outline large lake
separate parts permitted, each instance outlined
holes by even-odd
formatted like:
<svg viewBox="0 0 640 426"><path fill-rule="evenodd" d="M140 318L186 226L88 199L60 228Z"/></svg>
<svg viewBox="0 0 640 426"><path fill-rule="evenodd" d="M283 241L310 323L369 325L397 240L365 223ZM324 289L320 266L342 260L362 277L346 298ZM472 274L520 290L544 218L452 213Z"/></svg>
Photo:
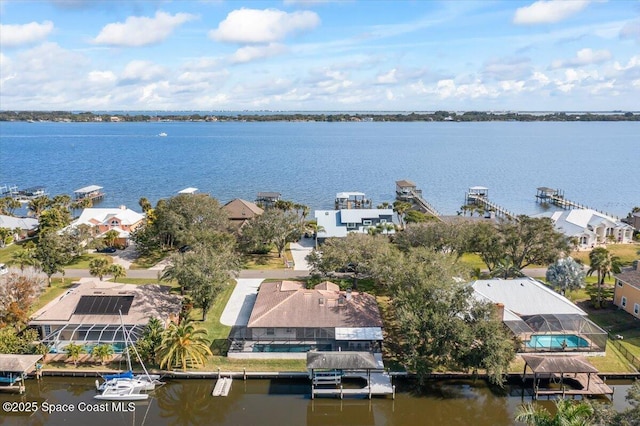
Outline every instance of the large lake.
<svg viewBox="0 0 640 426"><path fill-rule="evenodd" d="M0 185L16 185L20 188L45 185L51 195L66 193L91 184L102 185L107 195L102 206L126 205L137 210L139 197L146 197L153 203L187 187L196 187L224 202L237 197L254 201L258 192L280 192L284 198L308 205L313 209L332 208L336 192L363 191L376 205L384 201L393 201L396 180L407 179L414 181L433 205L443 214L457 214L469 186L488 186L491 200L516 213L532 214L543 210L535 201L536 187L544 186L562 189L568 199L623 217L640 202L640 122L566 122L410 123L388 122L335 123L317 122L243 122L51 123L0 122Z"/></svg>
<svg viewBox="0 0 640 426"><path fill-rule="evenodd" d="M27 393L23 396L0 394L0 401L36 402L40 408L46 404L71 404L75 411L71 413L60 412L47 414L42 412L17 414L0 413L0 425L81 425L104 426L129 425L227 425L231 426L250 425L274 426L293 425L324 425L328 426L383 425L411 426L422 425L457 426L501 426L514 425L515 412L521 403L531 401L530 397L523 397L520 389L508 387L505 393L492 391L481 381L474 382L456 381L433 382L422 395L414 393L406 383L396 382L400 390L395 398L355 399L338 400L334 398L310 399L310 382L303 380L234 380L229 397L211 397L214 380L174 380L155 390L148 401L135 403L135 408L128 412L97 413L84 411L87 404L106 404L92 399L95 394L94 379L45 377L41 382L30 380L26 382ZM629 386L628 382L615 385L614 407L621 410L625 404L624 397ZM543 406L552 410L553 401L538 401Z"/></svg>

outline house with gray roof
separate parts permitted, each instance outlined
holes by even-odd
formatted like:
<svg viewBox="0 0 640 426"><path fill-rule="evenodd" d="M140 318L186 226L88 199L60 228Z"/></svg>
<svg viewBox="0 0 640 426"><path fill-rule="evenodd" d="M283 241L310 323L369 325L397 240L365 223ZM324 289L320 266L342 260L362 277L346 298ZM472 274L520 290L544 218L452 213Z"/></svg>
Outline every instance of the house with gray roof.
<svg viewBox="0 0 640 426"><path fill-rule="evenodd" d="M568 351L583 352L605 352L607 337L607 333L590 320L585 312L565 297L557 293L539 281L529 278L520 278L507 280L500 279L478 280L471 283L475 298L494 304L504 323L521 342L520 351L525 352L564 352Z"/></svg>
<svg viewBox="0 0 640 426"><path fill-rule="evenodd" d="M628 243L632 242L633 234L633 227L615 218L591 209L571 209L573 210L548 212L538 215L538 217L550 217L554 223L555 229L570 238L575 238L578 242L579 246L583 248L590 248L598 244L602 244L615 242L622 243Z"/></svg>
<svg viewBox="0 0 640 426"><path fill-rule="evenodd" d="M352 232L361 233L368 233L369 228L375 228L380 225L389 224L393 224L393 209L340 209L338 210L316 210L314 215L320 230L317 235L318 240L322 241L327 238L336 237L346 237L348 233ZM382 233L394 233L395 229L384 229Z"/></svg>
<svg viewBox="0 0 640 426"><path fill-rule="evenodd" d="M292 352L300 354L313 349L322 351L351 350L379 351L381 347L383 323L375 296L365 293L348 290L342 292L337 284L325 281L312 288L306 288L304 282L284 281L263 282L260 286L244 335L236 339L229 353L231 357L236 353Z"/></svg>
<svg viewBox="0 0 640 426"><path fill-rule="evenodd" d="M14 236L14 240L20 240L35 234L38 228L39 224L38 220L34 218L21 217L17 217L5 215L0 215L0 228L6 228L15 231Z"/></svg>

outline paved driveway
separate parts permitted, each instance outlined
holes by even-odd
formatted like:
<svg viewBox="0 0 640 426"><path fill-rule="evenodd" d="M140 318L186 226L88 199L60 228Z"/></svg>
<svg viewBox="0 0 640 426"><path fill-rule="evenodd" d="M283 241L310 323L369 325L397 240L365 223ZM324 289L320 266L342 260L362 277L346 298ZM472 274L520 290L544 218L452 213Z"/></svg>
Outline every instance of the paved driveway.
<svg viewBox="0 0 640 426"><path fill-rule="evenodd" d="M301 238L298 242L294 242L290 244L290 250L294 263L294 270L299 271L309 271L310 267L308 263L305 258L313 249L315 245L314 238Z"/></svg>
<svg viewBox="0 0 640 426"><path fill-rule="evenodd" d="M238 278L236 286L220 318L221 323L228 326L247 326L257 295L258 289L263 280L262 278L255 279Z"/></svg>

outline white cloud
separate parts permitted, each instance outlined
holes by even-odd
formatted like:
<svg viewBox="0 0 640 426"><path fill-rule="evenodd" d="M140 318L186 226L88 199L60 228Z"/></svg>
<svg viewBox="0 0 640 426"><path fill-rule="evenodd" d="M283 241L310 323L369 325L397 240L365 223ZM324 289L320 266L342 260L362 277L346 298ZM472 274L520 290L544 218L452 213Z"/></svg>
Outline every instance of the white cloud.
<svg viewBox="0 0 640 426"><path fill-rule="evenodd" d="M135 60L127 64L121 75L122 81L127 84L145 81L149 81L160 78L165 74L165 70L160 66L149 61Z"/></svg>
<svg viewBox="0 0 640 426"><path fill-rule="evenodd" d="M93 41L98 44L117 46L135 47L158 43L166 39L176 28L184 23L197 18L196 16L188 13L179 13L172 15L158 10L154 18L144 17L128 17L124 23L113 23L107 24Z"/></svg>
<svg viewBox="0 0 640 426"><path fill-rule="evenodd" d="M539 0L528 6L518 8L515 13L513 20L514 24L543 24L559 22L579 12L589 4L590 0Z"/></svg>
<svg viewBox="0 0 640 426"><path fill-rule="evenodd" d="M274 9L259 10L242 8L229 13L225 19L219 24L218 28L209 32L209 37L217 41L237 43L269 43L283 40L289 34L312 30L320 24L320 18L315 12L307 11L300 11L289 13Z"/></svg>
<svg viewBox="0 0 640 426"><path fill-rule="evenodd" d="M392 84L397 82L396 74L397 70L398 69L392 69L388 72L387 73L378 75L376 81L379 84Z"/></svg>
<svg viewBox="0 0 640 426"><path fill-rule="evenodd" d="M634 56L632 57L631 57L626 65L622 65L618 62L615 62L614 67L617 71L624 71L632 69L638 67L640 68L640 56Z"/></svg>
<svg viewBox="0 0 640 426"><path fill-rule="evenodd" d="M271 43L265 46L247 46L240 48L231 56L230 61L233 63L242 63L249 62L253 60L266 58L278 55L283 53L287 50L284 45L276 43Z"/></svg>
<svg viewBox="0 0 640 426"><path fill-rule="evenodd" d="M552 62L551 67L553 69L572 67L579 67L594 64L599 64L612 58L611 52L605 49L601 50L593 50L589 48L585 48L578 51L575 57L565 60L556 60Z"/></svg>
<svg viewBox="0 0 640 426"><path fill-rule="evenodd" d="M116 75L111 71L91 71L88 75L88 81L93 84L109 84L114 83L117 79Z"/></svg>
<svg viewBox="0 0 640 426"><path fill-rule="evenodd" d="M41 23L33 22L21 25L14 25L0 24L0 45L6 47L11 47L34 43L44 40L54 29L54 24L50 21L45 21Z"/></svg>
<svg viewBox="0 0 640 426"><path fill-rule="evenodd" d="M637 20L627 22L620 31L620 37L627 39L634 39L640 43L640 19L635 19Z"/></svg>

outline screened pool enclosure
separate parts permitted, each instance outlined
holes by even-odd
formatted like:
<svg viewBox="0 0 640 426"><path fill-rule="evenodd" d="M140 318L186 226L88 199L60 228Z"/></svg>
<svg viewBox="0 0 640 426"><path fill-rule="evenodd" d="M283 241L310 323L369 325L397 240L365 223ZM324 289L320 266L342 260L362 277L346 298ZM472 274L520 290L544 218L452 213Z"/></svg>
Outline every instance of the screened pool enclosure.
<svg viewBox="0 0 640 426"><path fill-rule="evenodd" d="M523 316L518 319L505 320L505 325L522 341L521 352L605 352L608 334L585 316L574 314L541 314L539 315Z"/></svg>

